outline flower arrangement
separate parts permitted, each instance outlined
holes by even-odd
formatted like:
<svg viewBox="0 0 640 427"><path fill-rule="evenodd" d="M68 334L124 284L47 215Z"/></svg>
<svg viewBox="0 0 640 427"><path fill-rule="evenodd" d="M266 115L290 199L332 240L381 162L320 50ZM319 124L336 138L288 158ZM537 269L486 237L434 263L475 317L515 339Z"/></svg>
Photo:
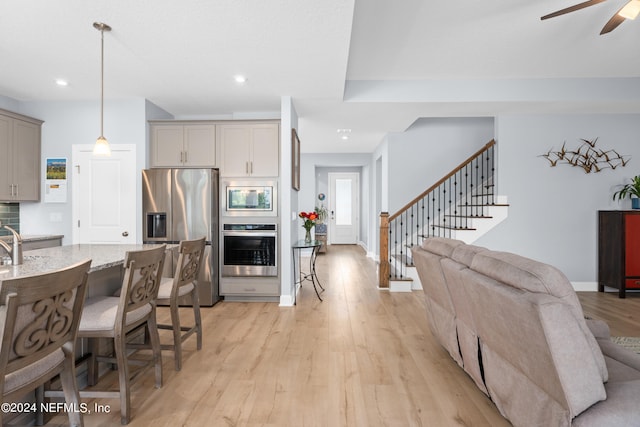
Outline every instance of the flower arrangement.
<svg viewBox="0 0 640 427"><path fill-rule="evenodd" d="M318 214L315 212L300 212L298 216L304 220L302 227L306 230L305 241L310 241L311 239L310 230L315 226L318 219Z"/></svg>

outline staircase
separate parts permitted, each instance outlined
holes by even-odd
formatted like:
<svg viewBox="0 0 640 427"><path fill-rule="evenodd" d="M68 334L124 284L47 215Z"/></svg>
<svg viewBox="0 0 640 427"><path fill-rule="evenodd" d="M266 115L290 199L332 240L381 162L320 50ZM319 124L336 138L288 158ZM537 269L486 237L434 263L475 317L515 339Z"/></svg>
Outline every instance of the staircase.
<svg viewBox="0 0 640 427"><path fill-rule="evenodd" d="M471 244L506 218L508 207L506 197L495 195L495 141L492 140L443 178L394 214L381 213L379 287L399 292L413 290L422 288L411 257L411 247L422 243L423 238L438 236L458 239Z"/></svg>

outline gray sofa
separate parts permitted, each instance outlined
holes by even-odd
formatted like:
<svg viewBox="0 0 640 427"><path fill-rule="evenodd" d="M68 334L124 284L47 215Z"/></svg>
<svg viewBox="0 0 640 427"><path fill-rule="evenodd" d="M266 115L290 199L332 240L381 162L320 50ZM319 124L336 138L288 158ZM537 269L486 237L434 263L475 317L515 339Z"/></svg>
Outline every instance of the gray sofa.
<svg viewBox="0 0 640 427"><path fill-rule="evenodd" d="M640 356L613 343L610 339L608 326L600 320L585 319L577 296L564 274L552 266L510 253L493 251L451 239L433 237L412 248L412 255L424 290L430 327L439 342L474 381L480 390L492 400L500 412L515 426L617 426L640 426Z"/></svg>

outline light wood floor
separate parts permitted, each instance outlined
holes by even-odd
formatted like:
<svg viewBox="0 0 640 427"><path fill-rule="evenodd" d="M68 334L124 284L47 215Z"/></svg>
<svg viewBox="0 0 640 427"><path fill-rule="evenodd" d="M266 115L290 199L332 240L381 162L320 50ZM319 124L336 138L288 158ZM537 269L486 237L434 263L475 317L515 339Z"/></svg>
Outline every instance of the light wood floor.
<svg viewBox="0 0 640 427"><path fill-rule="evenodd" d="M318 301L309 282L305 282L295 307L280 307L275 303L250 303L224 302L203 310L205 337L202 351L195 352L195 339L187 340L182 372L174 372L171 352L164 352L164 387L158 390L153 388L153 377L151 369L133 386L131 426L380 426L509 426L490 402L432 337L428 327L422 292L390 293L376 289L376 266L358 246L331 246L327 254L318 256L317 271L326 289L323 302ZM611 294L581 293L580 298L588 315L610 321L613 335L640 335L640 297L621 300ZM111 414L92 414L85 416L85 426L119 426L119 401L102 399L97 402L111 407ZM49 426L66 425L67 417L59 414L49 422Z"/></svg>
<svg viewBox="0 0 640 427"><path fill-rule="evenodd" d="M640 337L640 293L634 292L627 292L625 299L619 299L617 291L604 293L592 292L578 292L577 294L582 305L585 316L603 320L609 325L612 336L627 336Z"/></svg>

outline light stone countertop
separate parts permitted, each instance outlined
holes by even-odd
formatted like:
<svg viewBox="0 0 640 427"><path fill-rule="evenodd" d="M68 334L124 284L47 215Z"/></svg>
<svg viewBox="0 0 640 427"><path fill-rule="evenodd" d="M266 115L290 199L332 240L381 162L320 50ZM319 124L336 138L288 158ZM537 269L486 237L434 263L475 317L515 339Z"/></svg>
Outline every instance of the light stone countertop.
<svg viewBox="0 0 640 427"><path fill-rule="evenodd" d="M23 243L25 242L29 242L42 241L47 240L60 239L64 237L64 235L21 235ZM0 236L0 239L10 242L14 239L10 234L6 236Z"/></svg>
<svg viewBox="0 0 640 427"><path fill-rule="evenodd" d="M127 251L147 249L159 246L158 244L131 244L127 245L111 244L106 245L100 244L81 244L38 249L24 252L24 262L20 265L0 265L0 281L5 279L43 273L63 268L88 259L92 260L90 272L97 271L122 264ZM170 248L178 245L166 245Z"/></svg>

